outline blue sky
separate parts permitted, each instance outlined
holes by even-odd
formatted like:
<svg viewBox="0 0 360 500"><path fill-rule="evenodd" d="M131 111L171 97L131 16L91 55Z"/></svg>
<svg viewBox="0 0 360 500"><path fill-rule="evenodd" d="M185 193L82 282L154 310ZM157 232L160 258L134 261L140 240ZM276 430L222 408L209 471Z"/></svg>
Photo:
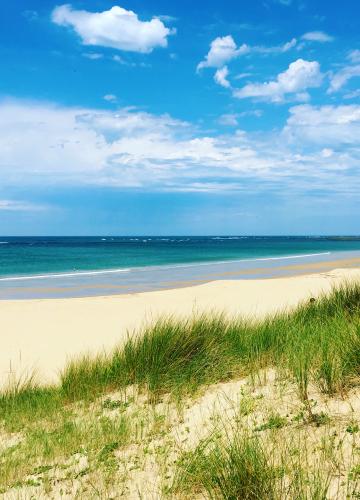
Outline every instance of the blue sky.
<svg viewBox="0 0 360 500"><path fill-rule="evenodd" d="M22 234L360 234L360 165L360 4L355 0L332 2L320 0L231 0L199 2L188 1L128 0L117 3L106 0L75 1L65 4L44 0L16 0L1 7L0 36L0 234Z"/></svg>

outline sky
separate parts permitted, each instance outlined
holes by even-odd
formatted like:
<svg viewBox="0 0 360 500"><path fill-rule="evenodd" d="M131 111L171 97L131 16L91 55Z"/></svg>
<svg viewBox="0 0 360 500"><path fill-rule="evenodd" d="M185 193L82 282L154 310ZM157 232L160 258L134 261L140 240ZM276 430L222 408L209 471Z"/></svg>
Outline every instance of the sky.
<svg viewBox="0 0 360 500"><path fill-rule="evenodd" d="M325 0L189 0L74 0L68 4L49 0L14 0L1 4L0 13L0 235L111 235L302 234L360 234L360 3L356 0L331 1Z"/></svg>

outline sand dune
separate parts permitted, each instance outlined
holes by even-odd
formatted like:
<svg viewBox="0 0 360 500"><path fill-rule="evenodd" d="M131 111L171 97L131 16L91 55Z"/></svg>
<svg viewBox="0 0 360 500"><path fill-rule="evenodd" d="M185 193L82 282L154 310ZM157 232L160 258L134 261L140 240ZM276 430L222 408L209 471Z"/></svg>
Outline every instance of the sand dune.
<svg viewBox="0 0 360 500"><path fill-rule="evenodd" d="M39 379L44 382L56 381L60 371L68 359L87 353L94 353L112 348L126 339L127 334L163 315L189 315L204 311L224 311L231 315L253 315L260 316L288 307L293 307L301 301L328 291L345 280L360 280L360 269L338 269L330 272L309 275L267 280L253 280L215 281L197 286L153 292L112 296L66 299L11 301L0 301L0 331L1 339L0 362L1 384L6 384L11 379L25 375L35 371Z"/></svg>

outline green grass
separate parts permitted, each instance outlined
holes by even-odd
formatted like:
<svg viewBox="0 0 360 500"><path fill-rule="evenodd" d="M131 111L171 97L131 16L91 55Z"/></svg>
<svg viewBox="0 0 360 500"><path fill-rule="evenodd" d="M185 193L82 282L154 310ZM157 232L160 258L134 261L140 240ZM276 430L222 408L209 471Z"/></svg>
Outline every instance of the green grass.
<svg viewBox="0 0 360 500"><path fill-rule="evenodd" d="M43 479L44 474L57 470L59 477L74 480L82 471L75 471L71 463L65 463L68 459L78 454L86 458L92 469L98 468L107 469L110 473L116 466L112 464L112 457L113 451L129 442L131 425L128 417L123 414L111 419L105 416L97 418L89 417L84 413L81 417L64 413L51 420L45 420L35 425L30 425L23 429L24 436L22 440L5 450L0 459L0 491L16 486L23 486L19 479L31 477Z"/></svg>
<svg viewBox="0 0 360 500"><path fill-rule="evenodd" d="M281 440L276 435L273 442L269 442L247 429L236 427L222 435L215 433L204 440L193 450L182 454L177 463L177 469L172 488L172 493L182 492L187 494L186 498L191 498L197 494L208 499L238 500L327 500L330 486L330 473L322 463L316 462L310 465L303 453ZM222 428L230 428L227 423L223 422Z"/></svg>
<svg viewBox="0 0 360 500"><path fill-rule="evenodd" d="M28 419L39 419L61 410L69 403L84 400L92 400L101 394L135 384L148 391L156 398L163 393L171 393L175 395L192 394L202 386L254 373L260 368L274 366L284 369L296 380L300 396L304 403L308 401L309 383L315 383L326 394L344 393L360 376L360 284L347 284L335 290L328 296L303 305L293 312L280 314L260 321L245 321L241 319L229 319L222 315L200 316L186 320L164 319L145 329L142 334L128 339L124 346L107 355L100 355L94 358L86 357L72 361L63 372L59 386L39 387L31 380L0 394L0 418L8 428L17 429Z"/></svg>
<svg viewBox="0 0 360 500"><path fill-rule="evenodd" d="M286 367L296 379L302 399L306 400L308 396L308 386L310 381L317 383L323 392L330 394L345 391L360 374L360 285L348 285L334 291L329 297L325 297L315 303L303 305L291 314L280 314L256 323L239 319L228 319L223 315L203 316L181 321L170 319L161 320L134 339L129 339L123 348L115 351L112 355L74 361L63 373L61 389L69 399L74 400L90 396L108 389L137 384L153 392L191 393L201 386L244 375L263 367L274 365Z"/></svg>
<svg viewBox="0 0 360 500"><path fill-rule="evenodd" d="M193 451L183 454L178 464L179 475L175 480L175 490L194 492L205 490L211 499L232 499L255 500L262 499L275 500L275 479L279 473L275 467L271 464L259 439L246 434L238 432L233 439L228 437L222 440L214 438L210 438L203 442Z"/></svg>

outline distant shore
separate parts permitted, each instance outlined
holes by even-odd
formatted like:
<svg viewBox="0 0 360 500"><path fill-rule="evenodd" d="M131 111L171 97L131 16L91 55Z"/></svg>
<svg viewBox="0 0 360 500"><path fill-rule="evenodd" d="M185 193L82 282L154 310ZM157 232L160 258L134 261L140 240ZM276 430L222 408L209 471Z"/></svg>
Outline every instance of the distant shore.
<svg viewBox="0 0 360 500"><path fill-rule="evenodd" d="M297 270L302 275L272 279L254 279L250 280L236 279L219 280L195 286L172 287L168 290L107 296L45 300L12 300L0 301L0 327L1 337L0 366L1 380L3 384L15 377L23 376L35 371L42 382L56 381L60 371L69 359L88 353L92 354L111 349L126 339L128 334L138 330L162 316L189 316L195 313L217 311L233 316L238 315L258 317L284 309L294 307L300 302L330 291L333 286L348 280L360 281L360 269L349 268L359 266L359 261L349 260L346 265L349 269L329 270L335 264L331 261L313 264L323 270L319 273L309 274L309 263L305 266L298 265Z"/></svg>

